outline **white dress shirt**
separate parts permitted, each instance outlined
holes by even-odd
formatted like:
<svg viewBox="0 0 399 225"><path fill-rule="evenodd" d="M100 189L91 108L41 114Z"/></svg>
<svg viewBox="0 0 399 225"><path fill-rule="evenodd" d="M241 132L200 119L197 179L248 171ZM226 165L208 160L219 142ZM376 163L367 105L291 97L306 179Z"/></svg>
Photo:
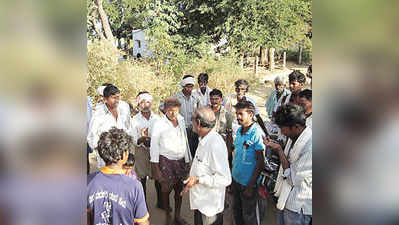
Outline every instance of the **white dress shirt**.
<svg viewBox="0 0 399 225"><path fill-rule="evenodd" d="M291 148L292 142L291 138L287 142L284 152L290 164L290 167L283 171L282 165L280 168L275 189L278 199L277 208L281 210L285 208L300 214L302 209L304 215L312 215L312 130L310 127L306 127Z"/></svg>
<svg viewBox="0 0 399 225"><path fill-rule="evenodd" d="M152 132L152 128L155 122L161 118L157 115L151 112L150 118L148 119L143 116L141 112L140 112L133 117L131 121L131 127L129 133L133 138L134 144L137 148L138 147L140 146L137 144L138 139L142 137L142 130L148 128L148 136L151 137ZM145 147L143 144L140 147Z"/></svg>
<svg viewBox="0 0 399 225"><path fill-rule="evenodd" d="M91 119L87 139L89 145L92 149L96 149L101 134L104 132L108 131L110 128L115 127L119 129L123 129L124 131L129 132L130 124L130 117L125 117L119 108L119 106L117 111L118 113L118 118L116 121L115 119L111 112L105 107L104 113L94 113L94 114Z"/></svg>
<svg viewBox="0 0 399 225"><path fill-rule="evenodd" d="M310 115L310 116L306 118L306 126L311 128L312 130L312 115Z"/></svg>
<svg viewBox="0 0 399 225"><path fill-rule="evenodd" d="M200 88L193 90L193 92L198 98L200 102L200 106L205 107L206 107L210 105L210 92L213 90L207 86L206 89L205 94L202 94L201 90Z"/></svg>
<svg viewBox="0 0 399 225"><path fill-rule="evenodd" d="M170 120L165 115L155 122L152 129L151 141L150 152L151 162L155 163L159 163L159 156L161 155L171 160L179 160L185 157L185 162L189 163L190 159L190 153L188 145L186 130L184 124L184 120L182 116L178 115L178 126L174 127Z"/></svg>
<svg viewBox="0 0 399 225"><path fill-rule="evenodd" d="M131 114L129 105L127 102L120 100L117 109L119 114L120 111L121 116L124 117L124 120L130 119ZM96 105L93 116L94 115L97 114L106 114L108 110L108 109L104 103L105 102L98 102Z"/></svg>
<svg viewBox="0 0 399 225"><path fill-rule="evenodd" d="M190 206L192 210L198 209L203 214L209 217L216 215L224 210L225 194L225 190L232 180L228 160L228 154L226 145L222 137L213 129L205 137L200 140L190 171L190 176L199 176L199 183L193 186L190 190Z"/></svg>

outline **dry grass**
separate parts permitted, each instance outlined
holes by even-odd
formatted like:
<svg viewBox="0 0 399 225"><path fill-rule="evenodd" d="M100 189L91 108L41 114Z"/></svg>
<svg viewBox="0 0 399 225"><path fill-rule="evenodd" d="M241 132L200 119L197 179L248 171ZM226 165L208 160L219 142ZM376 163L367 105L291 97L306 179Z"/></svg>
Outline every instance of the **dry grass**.
<svg viewBox="0 0 399 225"><path fill-rule="evenodd" d="M97 96L96 88L103 83L108 82L115 84L121 91L122 99L135 104L134 100L138 92L145 90L149 91L154 96L154 110L158 107L160 101L170 96L174 93L178 91L178 82L181 77L186 74L193 74L196 78L198 74L205 72L209 74L209 86L212 88L218 88L225 94L234 92L234 82L239 79L246 79L251 83L257 80L253 73L242 69L230 58L223 58L219 61L211 58L205 58L193 60L193 63L187 64L182 68L183 74L174 74L171 72L165 72L157 73L156 66L144 61L139 62L130 60L119 62L120 53L108 43L98 41L88 46L88 95L93 97Z"/></svg>

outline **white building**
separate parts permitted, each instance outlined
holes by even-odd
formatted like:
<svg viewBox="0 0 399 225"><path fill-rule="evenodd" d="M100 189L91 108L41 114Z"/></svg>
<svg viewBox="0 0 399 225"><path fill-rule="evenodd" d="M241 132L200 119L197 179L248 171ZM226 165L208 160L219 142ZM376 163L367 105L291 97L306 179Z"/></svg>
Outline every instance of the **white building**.
<svg viewBox="0 0 399 225"><path fill-rule="evenodd" d="M152 51L149 47L147 38L145 34L142 29L132 30L133 48L133 56L136 57L139 55L139 56L143 57L143 56L147 57L151 57L152 55Z"/></svg>

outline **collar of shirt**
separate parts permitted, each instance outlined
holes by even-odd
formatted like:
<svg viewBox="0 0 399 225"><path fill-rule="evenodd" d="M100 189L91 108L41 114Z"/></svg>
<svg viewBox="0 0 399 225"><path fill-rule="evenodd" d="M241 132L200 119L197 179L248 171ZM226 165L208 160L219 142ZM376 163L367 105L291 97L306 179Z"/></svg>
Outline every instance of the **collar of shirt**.
<svg viewBox="0 0 399 225"><path fill-rule="evenodd" d="M205 96L210 94L208 93L210 93L212 89L210 89L207 85L206 88L205 94L202 94L201 89L199 88L194 90L201 96Z"/></svg>
<svg viewBox="0 0 399 225"><path fill-rule="evenodd" d="M124 173L123 169L113 169L106 166L102 168L101 171L104 174L112 175L113 174L124 174Z"/></svg>
<svg viewBox="0 0 399 225"><path fill-rule="evenodd" d="M182 91L181 91L177 93L176 96L178 98L182 98L186 100L187 100L187 98ZM195 95L194 97L193 93L191 93L190 98L189 100L193 100L194 99L195 101Z"/></svg>
<svg viewBox="0 0 399 225"><path fill-rule="evenodd" d="M209 139L209 137L210 137L216 133L215 129L211 129L208 133L209 134L206 134L202 139L200 136L199 141L199 145L204 146Z"/></svg>
<svg viewBox="0 0 399 225"><path fill-rule="evenodd" d="M256 126L255 122L254 122L247 131L243 134L242 135L241 131L243 128L244 127L240 126L237 132L240 136L243 136L251 134L254 130Z"/></svg>

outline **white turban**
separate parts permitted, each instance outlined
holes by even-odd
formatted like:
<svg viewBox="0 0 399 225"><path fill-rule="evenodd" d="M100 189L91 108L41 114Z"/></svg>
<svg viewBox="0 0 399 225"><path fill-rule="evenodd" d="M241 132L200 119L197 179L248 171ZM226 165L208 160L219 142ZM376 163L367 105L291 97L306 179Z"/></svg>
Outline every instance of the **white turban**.
<svg viewBox="0 0 399 225"><path fill-rule="evenodd" d="M186 78L181 81L180 80L179 87L182 88L188 84L196 85L195 84L195 79L192 77L186 77Z"/></svg>
<svg viewBox="0 0 399 225"><path fill-rule="evenodd" d="M103 94L104 90L106 87L107 86L99 86L97 89L97 93L101 96L105 95Z"/></svg>
<svg viewBox="0 0 399 225"><path fill-rule="evenodd" d="M153 99L151 95L148 93L143 93L136 97L136 103L139 104L140 104L141 101L145 100L151 102L152 102L152 98Z"/></svg>

